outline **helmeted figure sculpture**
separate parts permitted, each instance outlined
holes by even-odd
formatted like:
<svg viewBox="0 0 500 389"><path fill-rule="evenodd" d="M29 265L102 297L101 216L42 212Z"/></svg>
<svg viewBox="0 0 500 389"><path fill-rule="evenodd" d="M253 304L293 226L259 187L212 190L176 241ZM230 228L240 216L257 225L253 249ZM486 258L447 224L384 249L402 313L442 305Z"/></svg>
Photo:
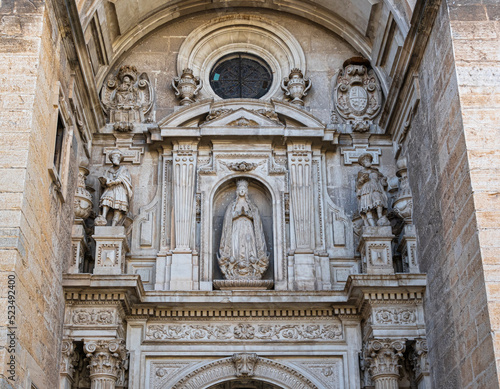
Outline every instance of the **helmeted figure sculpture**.
<svg viewBox="0 0 500 389"><path fill-rule="evenodd" d="M102 185L106 188L101 197L99 206L102 207L102 214L95 219L95 224L102 226L107 224L106 217L110 208L114 210L112 222L112 226L118 225L122 220L124 215L128 212L130 199L133 195L131 177L129 171L125 166L119 166L124 157L120 150L116 149L109 154L109 158L113 166L106 171L105 175L99 178Z"/></svg>
<svg viewBox="0 0 500 389"><path fill-rule="evenodd" d="M218 262L221 269L226 279L231 280L245 279L250 280L260 280L268 267L269 261L262 224L257 206L248 198L248 181L242 179L237 182L236 198L228 207L225 213L219 251Z"/></svg>
<svg viewBox="0 0 500 389"><path fill-rule="evenodd" d="M364 167L358 173L356 184L356 191L359 204L359 212L363 220L365 226L386 226L391 224L385 215L388 205L388 199L385 188L387 185L387 179L378 169L371 167L373 157L369 152L361 155L358 159L359 164Z"/></svg>

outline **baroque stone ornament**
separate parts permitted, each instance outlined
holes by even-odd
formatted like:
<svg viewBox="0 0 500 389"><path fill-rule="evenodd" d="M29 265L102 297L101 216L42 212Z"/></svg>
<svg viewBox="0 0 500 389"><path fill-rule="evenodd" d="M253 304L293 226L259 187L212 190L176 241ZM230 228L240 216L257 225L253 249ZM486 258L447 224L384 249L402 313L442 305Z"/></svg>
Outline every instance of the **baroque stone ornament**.
<svg viewBox="0 0 500 389"><path fill-rule="evenodd" d="M101 100L111 123L113 123L114 130L123 132L132 130L135 123L140 123L145 122L145 115L150 112L154 99L154 92L148 77L146 73L139 74L135 66L124 65L120 69L116 77L112 77L106 82L101 91Z"/></svg>
<svg viewBox="0 0 500 389"><path fill-rule="evenodd" d="M109 153L109 159L114 165L106 171L105 175L99 178L101 184L105 189L100 200L100 207L102 207L102 214L95 219L95 224L99 226L105 226L107 223L107 214L110 209L114 210L112 221L112 226L118 225L123 221L123 217L128 212L130 199L132 199L133 191L130 173L126 167L120 165L124 157L122 152L118 149Z"/></svg>
<svg viewBox="0 0 500 389"><path fill-rule="evenodd" d="M269 256L266 245L262 224L257 206L248 198L248 181L242 179L237 182L236 198L228 207L225 213L222 233L218 258L219 265L226 279L231 280L260 280L267 269L269 265Z"/></svg>
<svg viewBox="0 0 500 389"><path fill-rule="evenodd" d="M203 86L203 82L197 77L195 77L192 70L188 68L183 70L181 77L175 77L172 81L172 87L175 91L175 95L180 99L180 105L188 105L195 102L194 97L196 96Z"/></svg>
<svg viewBox="0 0 500 389"><path fill-rule="evenodd" d="M206 325L198 324L154 324L148 326L146 332L146 339L154 341L226 341L232 340L249 341L264 341L277 340L294 342L297 341L337 341L342 339L342 330L340 324L274 324L276 323L262 324L239 323L237 324L226 325L210 324Z"/></svg>
<svg viewBox="0 0 500 389"><path fill-rule="evenodd" d="M388 200L385 188L387 187L387 178L377 169L372 167L373 156L369 153L365 153L359 157L358 162L363 167L358 173L356 184L356 192L359 204L359 212L363 220L365 226L388 226L390 223L386 216L388 204Z"/></svg>
<svg viewBox="0 0 500 389"><path fill-rule="evenodd" d="M302 106L304 105L303 97L305 97L312 86L312 82L309 78L305 78L301 70L294 67L291 71L288 77L286 77L282 80L281 87L284 92L286 97L291 100L290 102L297 105Z"/></svg>
<svg viewBox="0 0 500 389"><path fill-rule="evenodd" d="M86 184L85 180L89 173L88 169L82 166L79 167L77 186L74 199L74 211L76 219L85 219L89 217L92 211L92 196L86 188Z"/></svg>
<svg viewBox="0 0 500 389"><path fill-rule="evenodd" d="M337 77L334 95L335 110L341 118L352 125L353 131L358 132L367 132L370 128L370 124L381 110L382 96L378 81L373 70L367 67L368 61L361 59L347 61L347 63L340 71Z"/></svg>
<svg viewBox="0 0 500 389"><path fill-rule="evenodd" d="M97 389L114 388L120 376L122 376L122 370L126 367L126 363L128 355L122 339L86 341L84 345L85 356L90 359L89 364L91 387Z"/></svg>
<svg viewBox="0 0 500 389"><path fill-rule="evenodd" d="M254 374L254 369L256 364L258 360L257 354L253 353L236 353L232 355L232 360L235 366L236 370L236 377L252 377Z"/></svg>
<svg viewBox="0 0 500 389"><path fill-rule="evenodd" d="M400 376L399 370L401 366L399 363L406 348L404 340L384 339L372 339L365 344L364 355L364 361L375 385L375 389L399 389L398 383Z"/></svg>

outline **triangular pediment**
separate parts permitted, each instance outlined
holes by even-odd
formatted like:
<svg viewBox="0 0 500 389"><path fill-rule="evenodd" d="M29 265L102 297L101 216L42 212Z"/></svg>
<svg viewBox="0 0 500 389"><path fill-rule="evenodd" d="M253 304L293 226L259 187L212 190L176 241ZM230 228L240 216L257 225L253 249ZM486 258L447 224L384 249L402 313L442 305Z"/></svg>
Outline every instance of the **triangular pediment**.
<svg viewBox="0 0 500 389"><path fill-rule="evenodd" d="M285 127L279 120L277 114L273 111L263 109L259 110L250 110L242 107L242 108L233 109L229 108L223 108L210 112L205 121L199 126L204 128L227 127L253 127L257 128L274 127Z"/></svg>

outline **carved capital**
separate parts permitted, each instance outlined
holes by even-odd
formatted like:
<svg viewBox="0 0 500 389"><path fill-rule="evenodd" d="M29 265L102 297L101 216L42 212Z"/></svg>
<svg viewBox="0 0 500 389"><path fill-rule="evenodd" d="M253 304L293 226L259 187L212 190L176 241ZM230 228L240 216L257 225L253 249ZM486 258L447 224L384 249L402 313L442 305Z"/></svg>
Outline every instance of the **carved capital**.
<svg viewBox="0 0 500 389"><path fill-rule="evenodd" d="M92 382L97 381L107 381L115 383L121 375L122 369L126 367L127 354L123 339L114 339L110 340L87 341L84 345L84 350L89 360L90 377Z"/></svg>
<svg viewBox="0 0 500 389"><path fill-rule="evenodd" d="M420 380L422 375L429 374L428 349L427 342L425 338L415 339L415 343L413 347L413 351L410 355L410 361L413 367L415 374L416 379Z"/></svg>
<svg viewBox="0 0 500 389"><path fill-rule="evenodd" d="M66 376L72 381L74 378L74 374L76 366L78 365L79 357L78 353L75 350L75 345L72 339L63 339L62 344L62 348L60 368L60 372L61 376Z"/></svg>
<svg viewBox="0 0 500 389"><path fill-rule="evenodd" d="M367 364L367 367L374 381L386 377L391 376L394 378L399 378L400 359L402 358L406 347L405 345L405 341L400 339L396 340L388 339L372 339L366 343L364 353L364 358Z"/></svg>
<svg viewBox="0 0 500 389"><path fill-rule="evenodd" d="M239 377L245 376L246 377L250 377L254 375L255 366L258 360L257 354L253 353L236 353L238 354L233 354L232 359L236 369L236 376Z"/></svg>

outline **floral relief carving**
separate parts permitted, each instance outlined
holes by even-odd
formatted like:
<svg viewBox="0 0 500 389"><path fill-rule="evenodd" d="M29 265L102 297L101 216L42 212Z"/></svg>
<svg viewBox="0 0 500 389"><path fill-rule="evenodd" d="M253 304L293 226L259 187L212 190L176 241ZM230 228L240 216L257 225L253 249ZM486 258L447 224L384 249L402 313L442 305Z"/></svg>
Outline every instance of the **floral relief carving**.
<svg viewBox="0 0 500 389"><path fill-rule="evenodd" d="M108 310L96 309L78 309L73 312L72 319L74 324L85 325L114 324L114 315L113 310L109 309Z"/></svg>
<svg viewBox="0 0 500 389"><path fill-rule="evenodd" d="M364 359L366 366L374 381L380 378L384 379L388 377L392 379L398 379L401 366L400 361L406 348L405 344L405 340L383 339L372 339L365 344L364 351Z"/></svg>
<svg viewBox="0 0 500 389"><path fill-rule="evenodd" d="M168 340L191 341L198 341L202 340L209 341L232 340L255 341L282 340L287 341L307 341L312 340L317 341L322 340L333 341L342 339L342 330L340 324L263 324L257 325L246 323L241 323L233 325L223 325L211 324L205 325L183 324L152 324L147 327L146 336L147 340L157 341Z"/></svg>
<svg viewBox="0 0 500 389"><path fill-rule="evenodd" d="M403 324L401 325L410 324L414 324L417 320L416 313L415 309L404 308L402 309L381 309L374 312L375 317L375 321L379 324L389 325L390 324Z"/></svg>
<svg viewBox="0 0 500 389"><path fill-rule="evenodd" d="M242 161L232 162L228 162L221 160L219 160L220 164L221 164L229 169L234 171L245 172L251 171L262 165L266 163L266 161L261 161L257 163L251 162Z"/></svg>

